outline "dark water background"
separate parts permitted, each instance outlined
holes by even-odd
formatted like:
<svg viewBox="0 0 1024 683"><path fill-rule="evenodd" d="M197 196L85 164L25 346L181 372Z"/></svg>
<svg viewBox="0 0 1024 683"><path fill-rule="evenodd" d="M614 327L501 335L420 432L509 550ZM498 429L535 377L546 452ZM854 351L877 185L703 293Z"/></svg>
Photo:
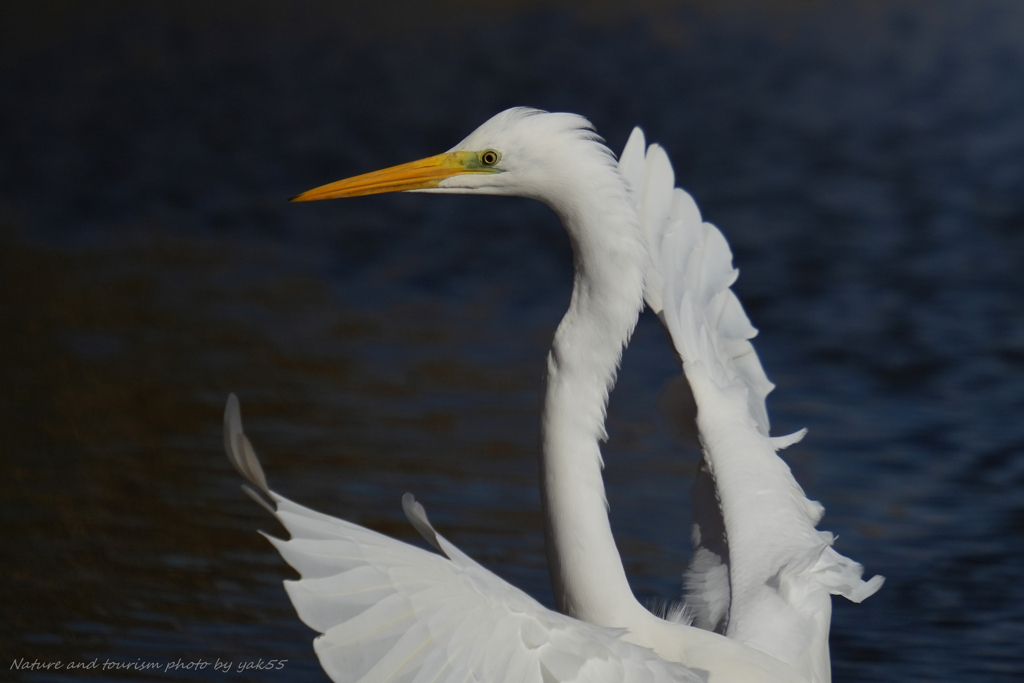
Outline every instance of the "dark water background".
<svg viewBox="0 0 1024 683"><path fill-rule="evenodd" d="M831 637L836 681L1012 681L1024 674L1024 4L1013 0L714 2L641 3L440 2L4 3L0 12L0 494L3 514L0 678L30 681L122 679L324 680L309 644L314 634L297 620L279 582L293 574L254 529L276 526L242 494L221 449L220 420L227 392L239 393L248 430L278 492L409 541L415 536L399 510L402 492L415 491L443 532L470 554L550 605L536 485L537 424L545 350L570 293L570 248L552 213L523 199L390 196L289 206L288 195L344 176L444 151L496 111L519 104L584 113L618 151L636 123L669 150L679 179L730 240L742 275L736 289L761 333L756 346L777 389L769 403L776 435L809 426L808 439L784 454L810 496L823 501L840 550L889 578L882 591L860 606L837 599ZM688 553L688 490L697 455L686 434L658 410L673 403L676 368L656 320L644 314L611 402L606 474L615 532L635 590L645 602L675 599ZM12 672L13 660L86 661L127 662L289 660L284 670L259 674Z"/></svg>

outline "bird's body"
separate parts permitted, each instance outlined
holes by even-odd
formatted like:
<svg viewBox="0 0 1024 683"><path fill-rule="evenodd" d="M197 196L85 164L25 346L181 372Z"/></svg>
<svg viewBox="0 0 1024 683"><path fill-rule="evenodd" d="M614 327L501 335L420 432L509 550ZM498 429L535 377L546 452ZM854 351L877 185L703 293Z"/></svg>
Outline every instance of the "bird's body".
<svg viewBox="0 0 1024 683"><path fill-rule="evenodd" d="M604 661L643 662L644 671L655 672L645 653L666 665L651 680L685 680L691 673L713 681L829 681L830 592L860 600L877 590L881 580L860 581L860 566L830 549L831 535L813 529L824 509L807 499L775 451L802 437L769 438L764 399L771 387L748 340L755 332L729 288L735 277L727 244L716 228L702 222L693 200L675 185L665 152L653 145L645 155L642 134L636 129L618 163L583 117L519 108L496 115L447 154L328 185L298 196L299 201L400 190L517 195L542 200L560 217L573 245L575 278L571 302L552 342L542 423L541 488L549 566L558 609L579 621L557 622L577 639L612 642ZM707 510L696 510L696 555L687 577L691 603L701 629L656 617L640 605L631 592L609 525L599 444L605 437L605 410L621 356L645 300L668 328L696 400L710 494L701 497ZM343 584L352 559L329 563L331 538L373 534L357 526L320 516L316 533L299 543L302 552L286 551L296 540L276 545L305 578L289 590L303 620L324 634L316 647L330 674L321 642L348 620L343 605L333 617L312 602L301 603L302 584L313 585L307 574L337 573L333 587ZM487 581L466 578L484 570L437 536L415 508L410 517L449 557L428 560L452 591L456 574L486 600L465 615L465 634L476 617L499 604L547 623L556 617L509 586L487 572ZM297 539L305 526L289 524L283 509L299 509L250 476L277 505L278 515ZM565 679L537 663L538 676L489 680L544 680L544 669L558 680L588 680L579 666ZM229 452L241 464L240 423L234 429L229 414ZM515 633L501 633L514 661L525 626ZM390 553L412 553L397 542L373 536ZM451 666L474 666L448 649L444 656ZM421 653L442 641L431 635L418 641ZM408 634L422 623L414 604ZM484 646L506 655L500 638ZM581 650L570 649L572 661L588 661ZM334 680L370 681L378 678L338 677ZM377 646L385 659L400 656Z"/></svg>

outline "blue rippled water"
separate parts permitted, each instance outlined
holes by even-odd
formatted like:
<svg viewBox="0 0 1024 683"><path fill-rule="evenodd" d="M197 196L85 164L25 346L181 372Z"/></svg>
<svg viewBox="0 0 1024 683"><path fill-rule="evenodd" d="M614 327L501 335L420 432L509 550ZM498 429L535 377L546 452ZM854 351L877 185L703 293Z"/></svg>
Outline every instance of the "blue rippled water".
<svg viewBox="0 0 1024 683"><path fill-rule="evenodd" d="M24 681L226 679L212 664L288 660L281 670L232 672L235 680L325 680L309 644L314 634L297 620L279 583L292 573L254 529L274 527L242 494L221 450L220 417L227 392L238 392L251 436L277 490L309 505L412 541L398 501L407 489L424 502L437 526L470 554L550 605L536 486L537 424L545 351L570 292L570 247L551 212L521 199L385 196L316 205L288 205L287 196L340 177L444 151L496 111L519 104L583 113L618 151L635 124L670 151L678 179L730 241L741 276L735 288L760 332L756 345L776 389L769 402L774 434L810 427L809 437L784 455L810 496L823 502L840 550L888 579L883 590L860 606L836 601L831 642L835 681L1013 681L1024 676L1024 86L1024 6L1011 0L708 2L675 3L292 3L9 3L0 10L0 410L4 547L2 670ZM610 405L606 476L615 532L636 594L653 603L675 599L688 554L688 494L698 454L679 408L677 370L655 319L643 315ZM63 662L47 671L11 670L13 661ZM66 664L96 660L97 668L72 672Z"/></svg>

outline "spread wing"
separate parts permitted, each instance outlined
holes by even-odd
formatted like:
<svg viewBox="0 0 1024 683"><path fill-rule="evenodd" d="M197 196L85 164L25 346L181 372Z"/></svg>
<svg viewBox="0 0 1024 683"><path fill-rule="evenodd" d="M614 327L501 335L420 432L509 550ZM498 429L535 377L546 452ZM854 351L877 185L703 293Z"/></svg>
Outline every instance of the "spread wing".
<svg viewBox="0 0 1024 683"><path fill-rule="evenodd" d="M832 593L860 602L882 587L883 577L862 581L862 566L833 550L833 534L815 528L825 508L808 499L777 451L801 440L806 430L784 437L770 437L765 399L774 386L767 378L750 340L757 334L731 288L737 276L729 246L718 228L703 221L692 196L674 186L674 175L665 150L654 144L644 153L644 136L635 128L620 159L620 170L634 192L650 258L644 299L669 331L695 399L704 463L694 489L694 558L685 576L688 604L697 625L717 631L787 662L816 682L830 681L828 642Z"/></svg>
<svg viewBox="0 0 1024 683"><path fill-rule="evenodd" d="M230 460L247 481L242 487L281 521L292 537L289 541L268 537L287 562L303 576L299 581L285 581L285 587L300 618L320 634L313 646L327 675L337 683L460 683L464 682L513 683L595 682L697 683L705 679L682 665L664 661L649 650L621 640L622 631L594 626L553 612L478 564L433 530L422 507L407 493L402 503L413 524L444 556L408 545L362 527L303 507L269 490L254 451L243 432L237 398L229 396L225 416L225 446Z"/></svg>

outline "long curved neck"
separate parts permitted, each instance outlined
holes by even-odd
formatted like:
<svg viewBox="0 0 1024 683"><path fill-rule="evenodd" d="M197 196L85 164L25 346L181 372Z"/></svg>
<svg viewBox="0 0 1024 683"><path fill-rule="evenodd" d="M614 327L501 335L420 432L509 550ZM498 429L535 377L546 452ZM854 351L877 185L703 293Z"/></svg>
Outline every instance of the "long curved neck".
<svg viewBox="0 0 1024 683"><path fill-rule="evenodd" d="M625 626L620 621L639 606L628 585L620 557L611 532L601 471L603 464L598 443L606 438L604 423L608 394L614 383L622 351L632 332L641 309L646 258L636 212L617 173L612 170L602 193L586 192L601 199L586 206L556 206L573 244L575 275L571 303L555 334L548 360L547 388L542 423L541 487L549 570L559 611L592 623L610 626Z"/></svg>

